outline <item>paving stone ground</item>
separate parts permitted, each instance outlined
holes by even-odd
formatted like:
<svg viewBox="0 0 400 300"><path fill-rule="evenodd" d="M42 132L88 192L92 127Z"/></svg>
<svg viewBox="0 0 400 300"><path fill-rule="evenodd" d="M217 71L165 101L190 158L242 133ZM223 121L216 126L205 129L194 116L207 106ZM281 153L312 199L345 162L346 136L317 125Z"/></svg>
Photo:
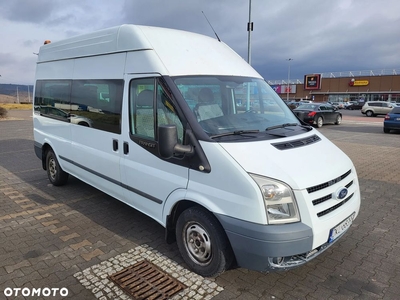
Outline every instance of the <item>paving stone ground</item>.
<svg viewBox="0 0 400 300"><path fill-rule="evenodd" d="M96 279L102 277L110 263L116 269L127 263L134 263L149 251L158 258L161 266L173 268L172 273L186 281L196 278L191 291L180 295L176 299L259 299L398 299L400 292L400 157L400 133L383 134L381 124L346 120L339 126L324 126L319 130L346 153L354 162L359 176L362 198L362 204L360 214L346 235L324 253L306 265L291 271L265 274L240 268L230 270L215 278L203 279L188 271L179 254L176 244L169 245L164 242L164 230L158 223L73 177L65 187L55 187L49 184L47 177L33 151L32 120L28 111L11 114L10 120L0 122L0 299L113 299L124 298L123 293L119 294L109 286ZM51 289L55 296L25 296L21 293L39 289ZM21 288L18 295L6 297L9 290ZM66 296L60 294L61 288L69 291Z"/></svg>

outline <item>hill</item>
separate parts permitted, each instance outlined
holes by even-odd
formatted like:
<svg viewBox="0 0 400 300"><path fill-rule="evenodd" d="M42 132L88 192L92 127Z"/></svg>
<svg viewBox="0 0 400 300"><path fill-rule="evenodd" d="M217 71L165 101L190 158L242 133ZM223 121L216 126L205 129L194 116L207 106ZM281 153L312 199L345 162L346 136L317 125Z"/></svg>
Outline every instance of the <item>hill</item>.
<svg viewBox="0 0 400 300"><path fill-rule="evenodd" d="M0 84L0 103L13 103L32 102L33 96L32 97L33 91L33 85L29 85L5 84ZM29 90L29 95L28 93Z"/></svg>

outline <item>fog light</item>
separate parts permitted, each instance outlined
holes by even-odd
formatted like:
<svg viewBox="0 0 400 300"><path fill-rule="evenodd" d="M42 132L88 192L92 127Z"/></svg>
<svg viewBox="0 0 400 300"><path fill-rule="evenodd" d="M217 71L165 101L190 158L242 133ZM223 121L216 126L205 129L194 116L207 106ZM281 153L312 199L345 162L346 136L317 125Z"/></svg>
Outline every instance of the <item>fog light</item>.
<svg viewBox="0 0 400 300"><path fill-rule="evenodd" d="M274 257L273 259L272 257L272 262L277 265L279 265L283 263L284 262L284 258L282 257Z"/></svg>

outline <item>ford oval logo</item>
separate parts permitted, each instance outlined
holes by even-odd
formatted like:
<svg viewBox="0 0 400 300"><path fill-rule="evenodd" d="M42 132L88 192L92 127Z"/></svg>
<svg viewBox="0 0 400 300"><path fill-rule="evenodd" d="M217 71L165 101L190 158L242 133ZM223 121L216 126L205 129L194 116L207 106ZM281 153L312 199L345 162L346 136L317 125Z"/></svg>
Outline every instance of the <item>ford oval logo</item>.
<svg viewBox="0 0 400 300"><path fill-rule="evenodd" d="M341 188L336 192L336 196L338 200L342 200L343 199L347 196L348 192L348 189L346 188Z"/></svg>

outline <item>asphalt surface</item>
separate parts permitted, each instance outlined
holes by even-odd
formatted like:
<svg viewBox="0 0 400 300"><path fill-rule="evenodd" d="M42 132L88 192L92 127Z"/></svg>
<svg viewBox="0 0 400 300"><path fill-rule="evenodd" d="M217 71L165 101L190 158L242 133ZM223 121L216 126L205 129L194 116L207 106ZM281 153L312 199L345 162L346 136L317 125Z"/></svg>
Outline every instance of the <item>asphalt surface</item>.
<svg viewBox="0 0 400 300"><path fill-rule="evenodd" d="M129 299L107 279L108 275L144 257L150 260L186 284L188 290L173 299L398 299L400 294L400 140L400 133L384 134L382 128L383 119L344 115L342 125L326 125L319 130L351 158L356 166L360 183L362 199L360 214L344 237L316 259L301 267L290 271L266 274L239 268L230 270L215 278L201 278L188 271L179 254L176 244L169 245L164 242L164 229L151 219L78 180L71 177L67 186L55 187L50 184L33 150L32 120L28 111L10 111L8 120L0 122L0 299ZM40 295L32 296L34 289L43 289ZM317 163L309 156L310 163Z"/></svg>

